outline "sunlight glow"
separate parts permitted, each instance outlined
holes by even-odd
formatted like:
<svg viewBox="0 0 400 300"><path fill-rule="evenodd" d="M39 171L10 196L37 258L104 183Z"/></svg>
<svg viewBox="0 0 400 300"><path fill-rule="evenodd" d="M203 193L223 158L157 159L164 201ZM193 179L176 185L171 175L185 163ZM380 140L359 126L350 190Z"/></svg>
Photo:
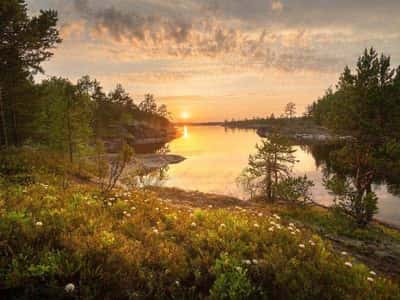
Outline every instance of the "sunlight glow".
<svg viewBox="0 0 400 300"><path fill-rule="evenodd" d="M187 126L184 126L183 129L183 138L186 139L188 138L188 130Z"/></svg>
<svg viewBox="0 0 400 300"><path fill-rule="evenodd" d="M181 112L181 119L182 119L186 120L190 118L190 114L186 111L182 111L184 112Z"/></svg>

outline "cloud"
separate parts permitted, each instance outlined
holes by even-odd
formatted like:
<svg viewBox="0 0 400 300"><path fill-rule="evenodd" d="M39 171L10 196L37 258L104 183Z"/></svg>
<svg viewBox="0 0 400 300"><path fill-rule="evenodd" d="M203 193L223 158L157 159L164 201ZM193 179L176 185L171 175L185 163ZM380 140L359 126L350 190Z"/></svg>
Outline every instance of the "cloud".
<svg viewBox="0 0 400 300"><path fill-rule="evenodd" d="M242 68L252 68L260 70L270 68L275 68L287 71L299 70L322 71L330 71L335 65L330 66L329 62L335 61L333 57L328 57L327 63L322 63L326 55L321 55L305 42L305 30L301 30L289 32L273 32L263 28L247 31L231 23L211 15L198 16L192 13L184 16L172 14L170 10L148 10L148 15L143 12L147 10L140 5L133 9L122 10L113 6L96 7L87 0L75 0L75 8L77 12L90 28L91 33L96 42L113 40L116 48L124 44L131 52L142 53L147 57L160 58L213 58L230 66L238 66ZM283 3L274 0L264 7L270 11L283 9ZM204 11L210 11L210 6Z"/></svg>

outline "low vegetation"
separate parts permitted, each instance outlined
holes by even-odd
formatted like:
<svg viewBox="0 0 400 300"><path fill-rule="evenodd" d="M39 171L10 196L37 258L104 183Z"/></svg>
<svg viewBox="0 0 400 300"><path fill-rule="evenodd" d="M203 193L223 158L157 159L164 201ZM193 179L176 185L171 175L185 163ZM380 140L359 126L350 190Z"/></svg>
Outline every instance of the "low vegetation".
<svg viewBox="0 0 400 300"><path fill-rule="evenodd" d="M207 298L218 299L362 299L396 299L400 293L398 285L390 279L380 276L351 257L338 254L313 231L291 223L290 219L277 214L271 214L264 207L257 210L239 207L227 209L218 209L211 206L196 209L186 205L179 205L150 191L114 189L107 197L103 196L97 185L88 180L89 176L77 176L80 171L72 168L66 174L56 166L56 158L44 160L41 151L29 149L7 153L7 159L2 161L0 207L0 287L2 296L8 299L54 298L115 299L152 299L156 298L193 299ZM62 184L64 175L69 177L68 189Z"/></svg>

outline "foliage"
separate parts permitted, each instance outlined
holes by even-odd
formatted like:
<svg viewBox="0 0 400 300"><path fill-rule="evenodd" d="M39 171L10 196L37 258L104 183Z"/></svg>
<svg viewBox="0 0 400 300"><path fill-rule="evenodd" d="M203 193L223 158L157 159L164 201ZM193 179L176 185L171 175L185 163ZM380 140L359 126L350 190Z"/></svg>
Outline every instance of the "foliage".
<svg viewBox="0 0 400 300"><path fill-rule="evenodd" d="M400 158L398 148L400 137L398 130L400 123L400 67L396 69L390 67L390 57L383 54L379 56L374 48L364 50L363 55L359 57L354 72L347 65L340 77L335 90L329 89L323 97L309 107L309 113L317 123L321 124L340 134L352 134L352 139L346 142L342 148L332 154L333 168L337 168L335 175L327 181L329 189L337 196L340 208L356 219L360 226L365 226L377 211L376 204L378 199L372 191L372 183L380 174L383 170L394 169Z"/></svg>
<svg viewBox="0 0 400 300"><path fill-rule="evenodd" d="M275 200L277 197L277 188L279 183L287 180L290 176L292 166L296 161L293 154L295 151L285 138L276 133L269 136L268 139L263 139L261 143L256 145L257 153L249 156L249 162L248 166L244 171L239 179L239 183L244 187L251 191L251 195L257 194L263 196L268 200ZM283 188L283 184L281 184L281 189Z"/></svg>
<svg viewBox="0 0 400 300"><path fill-rule="evenodd" d="M211 299L247 299L253 295L255 291L247 275L247 269L240 263L231 258L226 254L222 254L221 258L217 259L214 267L214 271L216 274L216 279L211 289L210 293Z"/></svg>
<svg viewBox="0 0 400 300"><path fill-rule="evenodd" d="M189 206L173 204L157 197L149 191L135 190L128 191L117 189L103 201L95 185L72 182L66 191L56 184L59 173L52 170L51 165L39 172L33 158L35 183L22 186L17 183L3 182L0 191L0 209L0 267L1 297L8 299L63 298L82 299L163 299L167 298L184 299L202 299L212 296L216 297L270 299L395 299L399 292L398 284L382 276L372 276L369 269L352 258L337 255L326 242L309 230L289 223L285 218L269 214L268 210L261 207L250 209L202 209L194 210ZM76 289L68 294L65 288L70 282ZM345 262L352 262L352 267L346 266Z"/></svg>
<svg viewBox="0 0 400 300"><path fill-rule="evenodd" d="M341 178L337 176L333 176L326 179L325 182L325 186L332 192L335 197L334 201L336 205L349 215L354 218L359 226L365 226L371 221L373 217L378 211L377 205L378 199L375 193L371 191L364 191L361 193L355 188L349 180L345 178Z"/></svg>
<svg viewBox="0 0 400 300"><path fill-rule="evenodd" d="M364 141L375 142L385 138L396 136L398 138L398 131L394 129L399 127L400 117L400 106L398 100L400 96L400 67L396 70L390 67L390 57L383 54L379 56L374 48L364 50L363 56L359 57L354 73L346 66L338 81L336 90L329 89L324 96L312 105L309 109L311 115L317 122L330 128L340 133L350 133L358 139ZM387 123L385 120L391 120Z"/></svg>
<svg viewBox="0 0 400 300"><path fill-rule="evenodd" d="M276 195L277 199L288 202L308 204L313 202L312 195L310 189L315 185L312 181L308 179L306 175L303 176L295 177L290 176L279 182L276 187Z"/></svg>
<svg viewBox="0 0 400 300"><path fill-rule="evenodd" d="M27 11L27 6L23 0L3 0L0 4L0 115L0 145L6 145L10 144L17 145L20 141L21 127L27 127L26 122L30 120L25 120L23 117L26 111L24 107L29 102L27 98L27 93L31 86L31 73L42 72L41 63L52 56L51 49L61 41L58 35L58 31L56 27L57 21L57 12L53 10L40 11L38 15L31 17ZM30 104L33 108L35 103Z"/></svg>
<svg viewBox="0 0 400 300"><path fill-rule="evenodd" d="M289 102L285 107L284 113L286 117L290 119L294 117L296 113L296 107L295 103L291 102Z"/></svg>
<svg viewBox="0 0 400 300"><path fill-rule="evenodd" d="M103 161L98 161L99 167L98 165L99 174L98 172L101 191L103 195L107 195L113 190L122 174L124 170L131 161L133 157L134 153L133 149L129 145L124 143L119 154L115 158L114 157L109 165L108 170L104 171L104 166L102 165Z"/></svg>

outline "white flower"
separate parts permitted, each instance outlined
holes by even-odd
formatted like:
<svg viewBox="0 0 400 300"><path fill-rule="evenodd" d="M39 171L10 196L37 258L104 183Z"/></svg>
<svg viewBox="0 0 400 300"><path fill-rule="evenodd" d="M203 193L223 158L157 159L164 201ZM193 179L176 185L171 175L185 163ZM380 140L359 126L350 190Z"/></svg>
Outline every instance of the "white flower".
<svg viewBox="0 0 400 300"><path fill-rule="evenodd" d="M347 252L343 251L340 253L345 256L347 255Z"/></svg>
<svg viewBox="0 0 400 300"><path fill-rule="evenodd" d="M214 206L212 205L208 205L209 208L212 208Z"/></svg>
<svg viewBox="0 0 400 300"><path fill-rule="evenodd" d="M270 226L268 230L271 232L272 232L274 231L274 227L271 226L271 228Z"/></svg>
<svg viewBox="0 0 400 300"><path fill-rule="evenodd" d="M126 214L127 217L131 217L131 214L129 213Z"/></svg>
<svg viewBox="0 0 400 300"><path fill-rule="evenodd" d="M277 229L281 229L281 225L279 224L277 224L275 225Z"/></svg>
<svg viewBox="0 0 400 300"><path fill-rule="evenodd" d="M242 271L242 268L238 266L235 268L238 272Z"/></svg>
<svg viewBox="0 0 400 300"><path fill-rule="evenodd" d="M252 264L251 263L251 261L247 259L248 260L243 260L243 264L244 263L248 265Z"/></svg>
<svg viewBox="0 0 400 300"><path fill-rule="evenodd" d="M296 233L292 231L293 232L289 232L293 235L296 235Z"/></svg>
<svg viewBox="0 0 400 300"><path fill-rule="evenodd" d="M159 211L159 208L157 206L156 211Z"/></svg>
<svg viewBox="0 0 400 300"><path fill-rule="evenodd" d="M350 269L352 267L352 263L350 262L345 262L345 266L349 267Z"/></svg>
<svg viewBox="0 0 400 300"><path fill-rule="evenodd" d="M126 215L127 213L127 211L123 211L123 214Z"/></svg>
<svg viewBox="0 0 400 300"><path fill-rule="evenodd" d="M132 206L131 209L132 210L136 210L136 207Z"/></svg>
<svg viewBox="0 0 400 300"><path fill-rule="evenodd" d="M374 276L376 276L376 273L374 271L370 271L369 273Z"/></svg>
<svg viewBox="0 0 400 300"><path fill-rule="evenodd" d="M40 221L38 221L34 224L39 227L43 226L43 223Z"/></svg>
<svg viewBox="0 0 400 300"><path fill-rule="evenodd" d="M309 240L309 244L313 246L315 246L315 242L311 240Z"/></svg>
<svg viewBox="0 0 400 300"><path fill-rule="evenodd" d="M180 284L181 283L177 280L176 279L175 283L178 287Z"/></svg>
<svg viewBox="0 0 400 300"><path fill-rule="evenodd" d="M278 220L280 220L280 216L276 214L273 214L274 217Z"/></svg>
<svg viewBox="0 0 400 300"><path fill-rule="evenodd" d="M261 213L258 213L258 216L261 217L263 216L263 213L259 212Z"/></svg>
<svg viewBox="0 0 400 300"><path fill-rule="evenodd" d="M256 228L259 228L260 227L259 224L255 223L253 226Z"/></svg>
<svg viewBox="0 0 400 300"><path fill-rule="evenodd" d="M300 230L298 229L294 230L299 233L300 233Z"/></svg>
<svg viewBox="0 0 400 300"><path fill-rule="evenodd" d="M254 259L252 260L253 264L258 264L258 260L256 259Z"/></svg>
<svg viewBox="0 0 400 300"><path fill-rule="evenodd" d="M299 244L299 248L300 248L304 249L305 247L305 245L303 244Z"/></svg>
<svg viewBox="0 0 400 300"><path fill-rule="evenodd" d="M371 277L367 277L367 280L371 282L374 282L374 279Z"/></svg>
<svg viewBox="0 0 400 300"><path fill-rule="evenodd" d="M295 225L293 223L289 223L289 227L294 227Z"/></svg>
<svg viewBox="0 0 400 300"><path fill-rule="evenodd" d="M109 205L107 206L112 206L112 203L110 202L106 203Z"/></svg>
<svg viewBox="0 0 400 300"><path fill-rule="evenodd" d="M75 289L75 285L72 283L68 283L65 287L65 291L68 293L72 293Z"/></svg>
<svg viewBox="0 0 400 300"><path fill-rule="evenodd" d="M157 234L159 233L158 229L154 228L153 231L156 235Z"/></svg>
<svg viewBox="0 0 400 300"><path fill-rule="evenodd" d="M221 224L220 225L221 228L225 228L227 226L223 223Z"/></svg>
<svg viewBox="0 0 400 300"><path fill-rule="evenodd" d="M196 223L194 222L192 222L191 225L192 227L196 227Z"/></svg>

